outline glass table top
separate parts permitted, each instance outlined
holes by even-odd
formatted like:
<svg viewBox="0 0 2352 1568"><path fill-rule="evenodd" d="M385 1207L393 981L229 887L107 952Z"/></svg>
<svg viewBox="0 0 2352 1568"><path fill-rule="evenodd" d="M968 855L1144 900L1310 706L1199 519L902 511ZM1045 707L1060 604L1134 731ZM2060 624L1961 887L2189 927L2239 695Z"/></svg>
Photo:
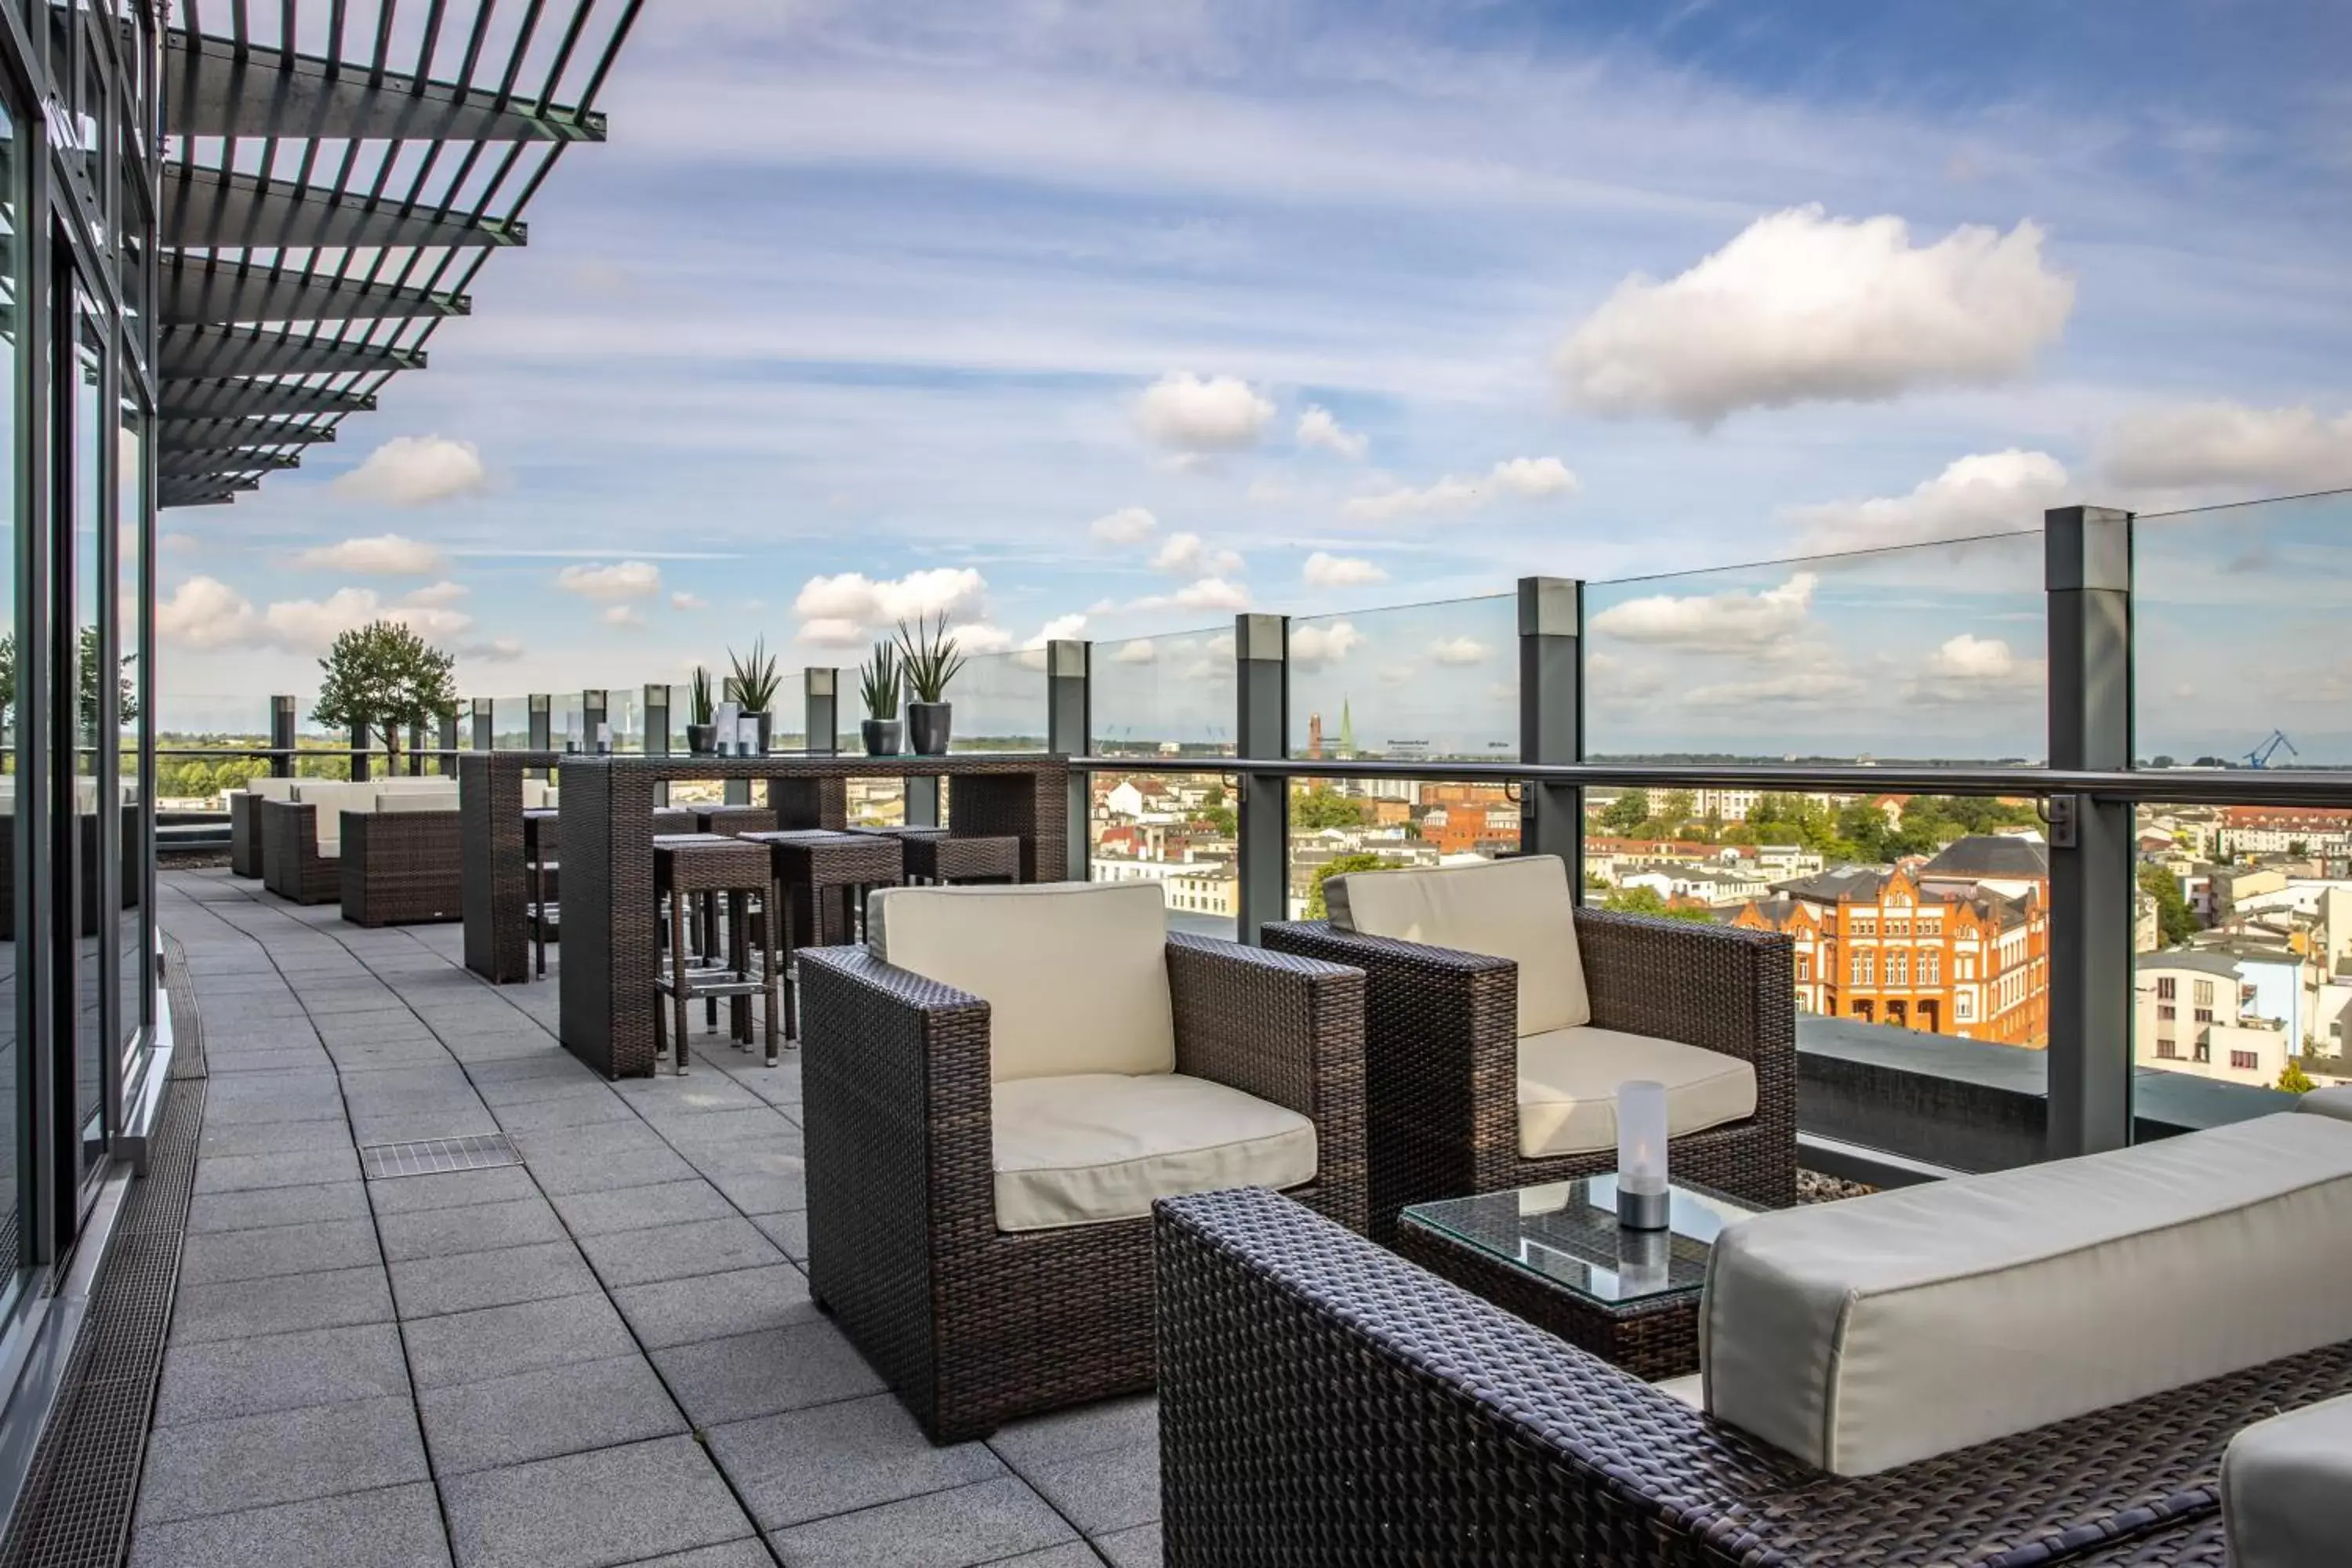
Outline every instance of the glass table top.
<svg viewBox="0 0 2352 1568"><path fill-rule="evenodd" d="M1713 1241L1727 1226L1761 1211L1750 1204L1708 1189L1679 1184L1671 1186L1671 1226L1664 1231L1643 1232L1621 1228L1616 1217L1616 1178L1612 1174L1535 1187L1412 1205L1404 1215L1442 1235L1559 1288L1603 1304L1633 1303L1699 1289L1704 1281Z"/></svg>

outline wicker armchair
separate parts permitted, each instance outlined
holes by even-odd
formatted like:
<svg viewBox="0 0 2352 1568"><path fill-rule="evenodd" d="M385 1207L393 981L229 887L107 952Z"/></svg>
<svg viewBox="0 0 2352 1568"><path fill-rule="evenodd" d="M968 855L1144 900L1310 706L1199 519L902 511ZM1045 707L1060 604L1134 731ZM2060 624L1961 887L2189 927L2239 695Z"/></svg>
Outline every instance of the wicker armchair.
<svg viewBox="0 0 2352 1568"><path fill-rule="evenodd" d="M299 904L312 905L337 901L342 890L339 856L321 847L317 816L322 811L340 811L340 803L320 804L262 799L256 804L261 845L261 870L266 889Z"/></svg>
<svg viewBox="0 0 2352 1568"><path fill-rule="evenodd" d="M446 809L348 811L342 815L340 856L340 892L342 919L362 926L456 921L462 918L462 857L459 813L453 807Z"/></svg>
<svg viewBox="0 0 2352 1568"><path fill-rule="evenodd" d="M1510 960L1335 929L1330 921L1268 922L1262 939L1268 949L1360 967L1368 976L1366 1042L1367 1157L1374 1237L1391 1238L1400 1209L1413 1203L1569 1180L1614 1169L1614 1144L1556 1157L1521 1154L1517 964ZM1573 925L1594 1027L1687 1045L1751 1064L1756 1084L1752 1115L1675 1138L1670 1154L1677 1174L1771 1207L1795 1202L1797 1084L1792 944L1781 934L1579 909Z"/></svg>
<svg viewBox="0 0 2352 1568"><path fill-rule="evenodd" d="M2234 1433L2253 1420L2352 1391L2352 1343L2331 1346L1863 1478L1820 1473L1272 1193L1230 1191L1161 1201L1157 1251L1163 1531L1169 1568L1282 1568L1303 1563L1549 1567L1563 1563L1757 1568L2085 1564L2220 1568L2226 1561L2219 1516L2221 1456Z"/></svg>
<svg viewBox="0 0 2352 1568"><path fill-rule="evenodd" d="M1150 1387L1153 1382L1152 1222L1148 1215L1027 1229L1001 1229L995 1172L999 1086L992 1082L992 1005L980 997L888 963L860 947L803 950L803 1044L811 1289L938 1442L981 1436L1011 1417ZM1362 976L1337 966L1186 935L1164 938L1178 1075L1211 1081L1307 1119L1316 1133L1314 1173L1296 1196L1349 1228L1364 1225L1361 1078ZM1016 890L919 889L877 894L875 910L895 899Z"/></svg>

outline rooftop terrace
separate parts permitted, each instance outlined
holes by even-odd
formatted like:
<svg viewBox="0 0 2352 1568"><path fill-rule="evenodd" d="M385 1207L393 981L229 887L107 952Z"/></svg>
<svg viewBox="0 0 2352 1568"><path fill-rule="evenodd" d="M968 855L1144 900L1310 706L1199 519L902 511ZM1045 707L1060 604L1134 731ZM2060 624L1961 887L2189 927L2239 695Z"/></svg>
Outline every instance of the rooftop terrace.
<svg viewBox="0 0 2352 1568"><path fill-rule="evenodd" d="M796 1065L768 1069L717 1043L698 1053L695 1075L605 1082L554 1041L555 984L493 988L464 970L457 925L371 931L344 923L332 906L302 910L215 870L163 874L159 912L202 1023L203 1120L184 1262L130 1549L136 1568L454 1563L462 1568L752 1568L752 1564L1135 1565L1160 1562L1156 1414L1148 1396L1008 1425L988 1442L935 1447L808 1297ZM373 1144L490 1134L509 1139L520 1163L450 1173L365 1178L360 1151Z"/></svg>

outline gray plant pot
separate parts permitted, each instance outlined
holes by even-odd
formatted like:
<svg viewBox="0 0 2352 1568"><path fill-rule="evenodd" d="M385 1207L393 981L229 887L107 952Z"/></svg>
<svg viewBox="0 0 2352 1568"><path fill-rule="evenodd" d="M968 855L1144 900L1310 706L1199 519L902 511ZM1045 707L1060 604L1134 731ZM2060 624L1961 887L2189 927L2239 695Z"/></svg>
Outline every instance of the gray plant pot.
<svg viewBox="0 0 2352 1568"><path fill-rule="evenodd" d="M873 757L896 756L901 754L901 721L897 720L882 720L866 719L860 726L866 754Z"/></svg>
<svg viewBox="0 0 2352 1568"><path fill-rule="evenodd" d="M771 749L773 718L771 712L762 710L749 716L754 719L756 725L756 742L758 754L767 755Z"/></svg>
<svg viewBox="0 0 2352 1568"><path fill-rule="evenodd" d="M717 724L713 723L704 724L688 723L686 728L688 754L698 756L708 756L716 754Z"/></svg>
<svg viewBox="0 0 2352 1568"><path fill-rule="evenodd" d="M907 719L911 752L919 756L940 756L946 754L950 746L951 725L951 704L948 702L932 703L915 701L907 705Z"/></svg>

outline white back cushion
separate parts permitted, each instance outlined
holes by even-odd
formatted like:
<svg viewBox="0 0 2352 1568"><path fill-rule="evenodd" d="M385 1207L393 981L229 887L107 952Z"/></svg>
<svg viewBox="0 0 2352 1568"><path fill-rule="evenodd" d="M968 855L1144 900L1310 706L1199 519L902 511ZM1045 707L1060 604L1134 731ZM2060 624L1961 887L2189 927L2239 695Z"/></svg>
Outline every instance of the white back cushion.
<svg viewBox="0 0 2352 1568"><path fill-rule="evenodd" d="M2328 1117L2280 1114L2105 1153L1764 1215L1731 1226L1714 1247L1701 1312L1701 1350L1709 1411L1811 1464L1843 1475L1865 1475L2352 1338L2352 1126Z"/></svg>
<svg viewBox="0 0 2352 1568"><path fill-rule="evenodd" d="M346 810L370 810L375 797L371 784L333 781L300 780L296 803L314 806L314 839L321 855L339 854L341 813Z"/></svg>
<svg viewBox="0 0 2352 1568"><path fill-rule="evenodd" d="M2271 1417L2242 1429L2226 1447L2221 1472L2221 1502L2231 1568L2305 1568L2342 1561L2352 1540L2352 1395L2346 1395Z"/></svg>
<svg viewBox="0 0 2352 1568"><path fill-rule="evenodd" d="M247 786L251 794L264 800L288 801L293 798L293 787L299 780L269 776L251 778Z"/></svg>
<svg viewBox="0 0 2352 1568"><path fill-rule="evenodd" d="M456 812L459 805L458 792L453 786L436 790L408 790L381 795L377 798L374 808L383 813Z"/></svg>
<svg viewBox="0 0 2352 1568"><path fill-rule="evenodd" d="M1514 960L1517 966L1517 1035L1523 1037L1590 1024L1591 1011L1577 942L1566 866L1559 857L1535 856L1457 868L1359 872L1328 879L1325 896L1335 929Z"/></svg>
<svg viewBox="0 0 2352 1568"><path fill-rule="evenodd" d="M455 779L438 775L397 776L377 781L375 787L380 795L425 793L456 789Z"/></svg>
<svg viewBox="0 0 2352 1568"><path fill-rule="evenodd" d="M1165 959L1166 921L1162 894L1154 883L1121 883L879 889L868 905L868 942L874 954L895 965L981 996L991 1005L992 1077L994 1081L1094 1073L1171 1073L1175 1063L1172 1011Z"/></svg>
<svg viewBox="0 0 2352 1568"><path fill-rule="evenodd" d="M545 781L526 778L521 781L522 803L524 809L556 808L556 788Z"/></svg>

